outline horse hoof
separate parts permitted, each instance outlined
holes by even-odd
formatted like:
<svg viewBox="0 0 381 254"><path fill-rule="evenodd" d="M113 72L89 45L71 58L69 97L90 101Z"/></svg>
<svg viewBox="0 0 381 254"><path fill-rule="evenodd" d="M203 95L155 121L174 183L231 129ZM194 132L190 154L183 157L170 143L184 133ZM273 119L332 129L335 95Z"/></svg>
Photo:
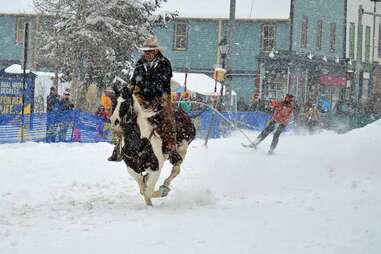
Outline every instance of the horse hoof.
<svg viewBox="0 0 381 254"><path fill-rule="evenodd" d="M161 185L159 188L159 190L161 197L166 197L168 194L170 190L170 188L164 185Z"/></svg>

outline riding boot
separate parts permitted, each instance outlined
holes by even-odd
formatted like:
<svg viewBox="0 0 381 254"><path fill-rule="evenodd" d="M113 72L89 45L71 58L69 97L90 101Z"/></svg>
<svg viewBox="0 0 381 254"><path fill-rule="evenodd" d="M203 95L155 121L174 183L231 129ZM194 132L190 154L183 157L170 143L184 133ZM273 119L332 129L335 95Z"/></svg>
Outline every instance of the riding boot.
<svg viewBox="0 0 381 254"><path fill-rule="evenodd" d="M114 149L111 156L106 160L110 161L114 161L117 162L122 160L121 156L119 152L118 145L115 145Z"/></svg>
<svg viewBox="0 0 381 254"><path fill-rule="evenodd" d="M164 153L169 155L169 159L171 163L171 164L175 165L182 161L182 159L181 155L177 152L176 137L176 128L175 117L172 106L171 99L169 95L165 95L163 98L162 103L162 108L164 117L163 121L162 128L163 133L162 134Z"/></svg>
<svg viewBox="0 0 381 254"><path fill-rule="evenodd" d="M183 160L181 156L176 150L172 150L169 154L169 160L172 165L175 165L181 162L183 161L181 160Z"/></svg>

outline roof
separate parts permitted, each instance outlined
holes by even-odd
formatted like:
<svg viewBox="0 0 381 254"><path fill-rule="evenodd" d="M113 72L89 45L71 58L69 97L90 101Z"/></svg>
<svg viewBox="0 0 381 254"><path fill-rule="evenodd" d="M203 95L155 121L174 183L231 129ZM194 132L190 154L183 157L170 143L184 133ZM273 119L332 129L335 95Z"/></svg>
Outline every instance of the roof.
<svg viewBox="0 0 381 254"><path fill-rule="evenodd" d="M201 73L188 73L187 76L187 90L198 93L204 95L210 96L214 91L215 86L217 83L217 89L216 89L219 94L221 86L221 85L218 81L216 84L215 80L205 74ZM173 72L173 76L171 80L171 82L175 87L176 91L179 87L184 87L185 75L185 73L181 72Z"/></svg>
<svg viewBox="0 0 381 254"><path fill-rule="evenodd" d="M158 12L178 12L179 17L196 18L202 18L215 19L219 18L228 19L229 17L230 0L195 0L191 1L187 0L168 0L162 3L162 7ZM291 0L236 0L236 19L290 19L290 12ZM0 0L0 13L3 14L38 14L37 13L33 6L33 0Z"/></svg>
<svg viewBox="0 0 381 254"><path fill-rule="evenodd" d="M195 0L191 1L187 0L167 0L166 4L163 1L161 11L164 12L173 12L177 11L180 17L192 18L229 19L230 0ZM236 12L235 19L290 19L290 14L291 0L236 0Z"/></svg>
<svg viewBox="0 0 381 254"><path fill-rule="evenodd" d="M38 13L34 10L33 1L34 0L0 0L0 13L3 14L36 14Z"/></svg>
<svg viewBox="0 0 381 254"><path fill-rule="evenodd" d="M15 64L0 70L0 76L5 77L18 77L23 75L23 70L21 67L21 65ZM26 70L26 72L27 76L32 77L36 77L37 75L29 70Z"/></svg>

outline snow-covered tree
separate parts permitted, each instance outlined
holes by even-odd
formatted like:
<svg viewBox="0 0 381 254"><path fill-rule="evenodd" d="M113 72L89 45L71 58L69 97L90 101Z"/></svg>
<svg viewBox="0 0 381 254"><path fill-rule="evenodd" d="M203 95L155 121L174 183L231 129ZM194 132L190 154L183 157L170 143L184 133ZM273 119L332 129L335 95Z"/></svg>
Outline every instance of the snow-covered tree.
<svg viewBox="0 0 381 254"><path fill-rule="evenodd" d="M170 14L165 17L153 15L163 0L34 0L35 7L46 17L41 35L41 56L57 71L63 73L65 78L72 82L72 92L75 99L79 99L79 94L84 94L89 84L96 83L98 87L103 87L110 83L122 70L130 67L133 61L132 56L134 52L152 32L153 28L158 25L164 25L166 18L170 18Z"/></svg>

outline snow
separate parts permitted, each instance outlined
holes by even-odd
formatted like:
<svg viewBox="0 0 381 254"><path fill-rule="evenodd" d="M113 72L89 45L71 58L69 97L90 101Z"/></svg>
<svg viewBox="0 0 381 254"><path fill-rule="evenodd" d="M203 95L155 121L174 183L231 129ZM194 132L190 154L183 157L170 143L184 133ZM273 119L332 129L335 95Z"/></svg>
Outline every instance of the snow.
<svg viewBox="0 0 381 254"><path fill-rule="evenodd" d="M216 84L215 80L204 74L200 73L188 73L187 78L187 89L193 92L196 92L200 94L207 95L207 96L211 95L214 91L215 84L217 85L217 91L220 91L221 84L218 81L217 84ZM184 87L185 77L185 73L177 72L173 72L173 76L171 80L171 82L175 84L173 85Z"/></svg>
<svg viewBox="0 0 381 254"><path fill-rule="evenodd" d="M138 192L138 186L129 175L123 162L113 163L105 161L113 149L111 144L43 144L33 143L0 145L0 254L79 253L193 253L239 253L348 254L379 254L381 249L380 227L381 199L381 158L379 154L381 143L381 120L363 128L341 135L325 131L317 135L309 136L297 135L289 132L281 136L275 155L271 156L266 155L271 139L264 140L257 151L240 147L240 143L246 141L238 132L229 138L210 140L207 148L203 146L203 140L196 140L191 145L181 173L174 181L169 197L154 200L154 208L147 208ZM169 174L169 165L164 165L163 178ZM253 138L258 134L250 131L249 136Z"/></svg>
<svg viewBox="0 0 381 254"><path fill-rule="evenodd" d="M161 11L165 13L168 12L178 12L179 17L196 18L229 18L230 0L197 0L193 1L185 0L168 0L167 3L163 3L162 6ZM236 10L235 17L238 19L290 19L290 14L291 0L236 0Z"/></svg>
<svg viewBox="0 0 381 254"><path fill-rule="evenodd" d="M220 92L221 87L221 83L217 82L212 78L202 73L188 73L187 76L187 90L198 93L204 95L210 96L214 91L215 86L218 93ZM185 79L185 73L179 72L173 72L173 76L171 79L171 83L173 86L172 90L177 90L179 86L180 87L184 87ZM236 96L237 95L235 91L232 91L232 95ZM225 90L223 92L225 95Z"/></svg>
<svg viewBox="0 0 381 254"><path fill-rule="evenodd" d="M164 2L159 12L165 13L178 11L180 17L197 18L228 18L229 14L230 0L210 0L206 1L202 0L196 0L192 1L184 0L168 0L166 3ZM290 13L291 0L236 0L236 18L241 19L289 19ZM36 11L33 6L33 0L0 0L0 14L36 14Z"/></svg>
<svg viewBox="0 0 381 254"><path fill-rule="evenodd" d="M12 74L23 74L23 67L22 69L21 65L17 64L14 64L10 66L4 69L6 70L3 70L7 73ZM27 70L26 69L26 73L28 73L31 71Z"/></svg>
<svg viewBox="0 0 381 254"><path fill-rule="evenodd" d="M36 14L36 12L33 5L33 0L0 0L0 14Z"/></svg>

